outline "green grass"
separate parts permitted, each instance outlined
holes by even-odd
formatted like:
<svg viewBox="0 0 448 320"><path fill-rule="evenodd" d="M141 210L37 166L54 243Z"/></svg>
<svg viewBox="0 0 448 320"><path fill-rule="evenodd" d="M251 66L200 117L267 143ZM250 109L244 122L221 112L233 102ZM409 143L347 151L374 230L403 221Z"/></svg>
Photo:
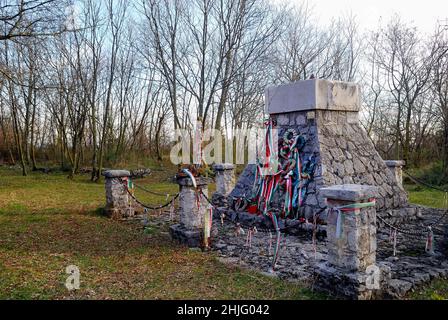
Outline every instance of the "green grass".
<svg viewBox="0 0 448 320"><path fill-rule="evenodd" d="M436 279L431 282L431 284L427 285L412 293L409 296L410 299L427 300L448 300L448 280L444 279Z"/></svg>
<svg viewBox="0 0 448 320"><path fill-rule="evenodd" d="M413 184L406 184L405 187L406 190L409 194L409 201L412 203L418 204L430 207L439 208L446 208L445 198L445 194L440 191L423 187Z"/></svg>
<svg viewBox="0 0 448 320"><path fill-rule="evenodd" d="M100 215L105 200L104 185L90 182L87 175L70 180L63 174L49 174L33 173L23 178L18 171L0 168L0 299L308 299L325 298L310 291L306 286L283 281L246 270L222 264L213 253L205 253L193 251L171 242L166 225L146 233L139 224L113 221ZM153 172L150 177L137 182L159 192L172 194L177 192L177 185L170 183L168 178L173 172L162 170ZM70 293L64 286L66 277L65 268L69 265L78 265L81 275L81 288ZM155 204L165 200L164 196L149 196L137 190L139 198L149 203Z"/></svg>
<svg viewBox="0 0 448 320"><path fill-rule="evenodd" d="M246 270L220 263L214 254L193 251L171 242L166 225L145 230L137 224L113 221L102 216L101 211L105 200L103 184L90 183L88 175L78 176L73 180L66 179L66 174L58 173L51 174L33 173L26 177L21 177L20 172L0 167L0 299L321 299L326 297L313 292L303 285L283 281ZM174 173L174 168L156 168L150 177L136 182L158 192L173 194L177 193L177 186L168 180ZM442 193L406 184L411 202L439 208L444 206ZM437 280L410 295L409 299L448 299L448 280ZM70 293L64 286L66 277L65 268L71 264L78 265L81 273L81 289ZM149 204L158 204L165 201L165 196L150 195L136 189L138 198Z"/></svg>
<svg viewBox="0 0 448 320"><path fill-rule="evenodd" d="M404 186L409 195L409 202L435 208L446 208L445 195L443 192L412 184L405 184ZM408 298L411 299L436 300L444 300L448 299L448 280L444 279L437 279L409 294Z"/></svg>

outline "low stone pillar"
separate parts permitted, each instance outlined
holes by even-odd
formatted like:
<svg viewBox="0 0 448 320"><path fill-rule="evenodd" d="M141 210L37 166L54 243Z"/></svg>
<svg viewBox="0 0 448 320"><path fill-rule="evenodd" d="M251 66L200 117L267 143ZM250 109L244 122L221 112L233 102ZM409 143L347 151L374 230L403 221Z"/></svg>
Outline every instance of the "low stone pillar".
<svg viewBox="0 0 448 320"><path fill-rule="evenodd" d="M130 178L130 172L126 170L108 170L103 172L103 176L105 176L106 204L104 211L106 215L114 219L119 219L134 216L135 212L131 197L127 191L126 186Z"/></svg>
<svg viewBox="0 0 448 320"><path fill-rule="evenodd" d="M221 163L213 165L213 169L216 175L216 192L225 196L228 196L233 189L235 185L235 165L230 163Z"/></svg>
<svg viewBox="0 0 448 320"><path fill-rule="evenodd" d="M338 210L329 210L327 221L327 236L328 262L318 265L317 272L317 284L318 288L336 295L354 299L371 299L375 291L379 289L379 282L371 284L372 281L378 280L380 269L375 265L377 244L376 239L376 206L356 209L352 211L343 212L340 221L341 226L339 235L337 231ZM351 204L367 202L377 196L377 187L351 184L338 185L320 189L321 195L325 198L329 209Z"/></svg>
<svg viewBox="0 0 448 320"><path fill-rule="evenodd" d="M402 179L403 181L402 174L402 169L405 164L405 161L401 160L386 160L384 161L389 170L390 170L396 179L400 186L402 186Z"/></svg>
<svg viewBox="0 0 448 320"><path fill-rule="evenodd" d="M209 206L208 201L201 195L201 191L208 197L208 181L206 178L198 177L196 179L197 188L195 188L190 178L186 177L176 179L179 185L179 201L180 223L170 227L170 231L172 238L189 247L203 247L204 221L205 214Z"/></svg>
<svg viewBox="0 0 448 320"><path fill-rule="evenodd" d="M227 198L235 186L235 165L230 163L219 163L212 166L215 173L216 191L212 197L212 202L219 206L227 206Z"/></svg>

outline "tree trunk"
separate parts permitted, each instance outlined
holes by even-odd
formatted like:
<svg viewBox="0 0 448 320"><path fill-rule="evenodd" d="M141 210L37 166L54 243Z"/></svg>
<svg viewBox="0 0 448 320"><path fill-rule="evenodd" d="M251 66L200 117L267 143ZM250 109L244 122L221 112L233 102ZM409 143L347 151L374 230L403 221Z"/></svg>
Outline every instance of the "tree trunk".
<svg viewBox="0 0 448 320"><path fill-rule="evenodd" d="M444 130L444 137L443 142L444 142L442 150L443 150L442 162L443 174L443 180L448 180L448 121L445 121Z"/></svg>
<svg viewBox="0 0 448 320"><path fill-rule="evenodd" d="M219 130L221 127L221 123L223 114L225 109L225 105L227 101L227 98L229 90L230 82L229 75L231 70L232 62L232 51L231 49L227 52L226 57L226 63L224 75L222 92L221 94L217 112L215 125L215 129Z"/></svg>

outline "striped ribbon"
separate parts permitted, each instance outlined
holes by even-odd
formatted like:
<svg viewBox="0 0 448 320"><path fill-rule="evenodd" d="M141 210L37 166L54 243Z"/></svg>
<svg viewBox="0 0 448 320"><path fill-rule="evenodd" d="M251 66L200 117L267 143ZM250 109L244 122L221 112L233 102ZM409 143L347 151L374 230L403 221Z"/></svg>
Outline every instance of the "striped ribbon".
<svg viewBox="0 0 448 320"><path fill-rule="evenodd" d="M172 221L174 217L174 213L175 209L174 206L174 201L172 201L170 205L169 213L169 217L170 221Z"/></svg>
<svg viewBox="0 0 448 320"><path fill-rule="evenodd" d="M286 183L285 198L284 209L285 213L285 217L286 217L291 213L292 209L292 184L291 177L289 174L286 178Z"/></svg>
<svg viewBox="0 0 448 320"><path fill-rule="evenodd" d="M431 226L429 226L428 229L428 234L425 249L426 252L430 254L434 254L434 234Z"/></svg>
<svg viewBox="0 0 448 320"><path fill-rule="evenodd" d="M279 250L280 246L281 235L280 230L278 226L278 223L276 215L272 213L270 213L270 215L276 231L276 243L274 249L273 259L272 264L272 270L275 270L276 263L278 259Z"/></svg>
<svg viewBox="0 0 448 320"><path fill-rule="evenodd" d="M197 183L195 178L191 172L189 171L191 170L186 169L182 169L182 173L183 171L191 180L194 187L197 188Z"/></svg>
<svg viewBox="0 0 448 320"><path fill-rule="evenodd" d="M336 231L336 238L339 239L342 237L343 229L344 212L351 212L362 208L373 207L376 205L375 199L369 199L369 202L355 203L337 207L330 209L333 211L337 212Z"/></svg>
<svg viewBox="0 0 448 320"><path fill-rule="evenodd" d="M205 211L204 218L204 246L205 248L209 248L210 244L211 231L212 227L213 209L213 206L209 206L208 210Z"/></svg>

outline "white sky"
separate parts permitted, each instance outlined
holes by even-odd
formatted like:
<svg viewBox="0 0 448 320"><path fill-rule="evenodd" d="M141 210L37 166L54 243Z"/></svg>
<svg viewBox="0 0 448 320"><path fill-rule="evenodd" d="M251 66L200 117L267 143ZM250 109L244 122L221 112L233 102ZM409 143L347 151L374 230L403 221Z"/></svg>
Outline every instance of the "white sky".
<svg viewBox="0 0 448 320"><path fill-rule="evenodd" d="M391 17L397 12L405 22L410 22L423 33L432 33L438 20L444 20L448 19L448 0L308 0L309 5L313 10L315 16L322 23L331 19L331 17L338 17L351 12L357 17L357 21L362 29L375 29L378 25L381 16L383 24L388 22ZM292 3L300 3L304 0L291 0Z"/></svg>

